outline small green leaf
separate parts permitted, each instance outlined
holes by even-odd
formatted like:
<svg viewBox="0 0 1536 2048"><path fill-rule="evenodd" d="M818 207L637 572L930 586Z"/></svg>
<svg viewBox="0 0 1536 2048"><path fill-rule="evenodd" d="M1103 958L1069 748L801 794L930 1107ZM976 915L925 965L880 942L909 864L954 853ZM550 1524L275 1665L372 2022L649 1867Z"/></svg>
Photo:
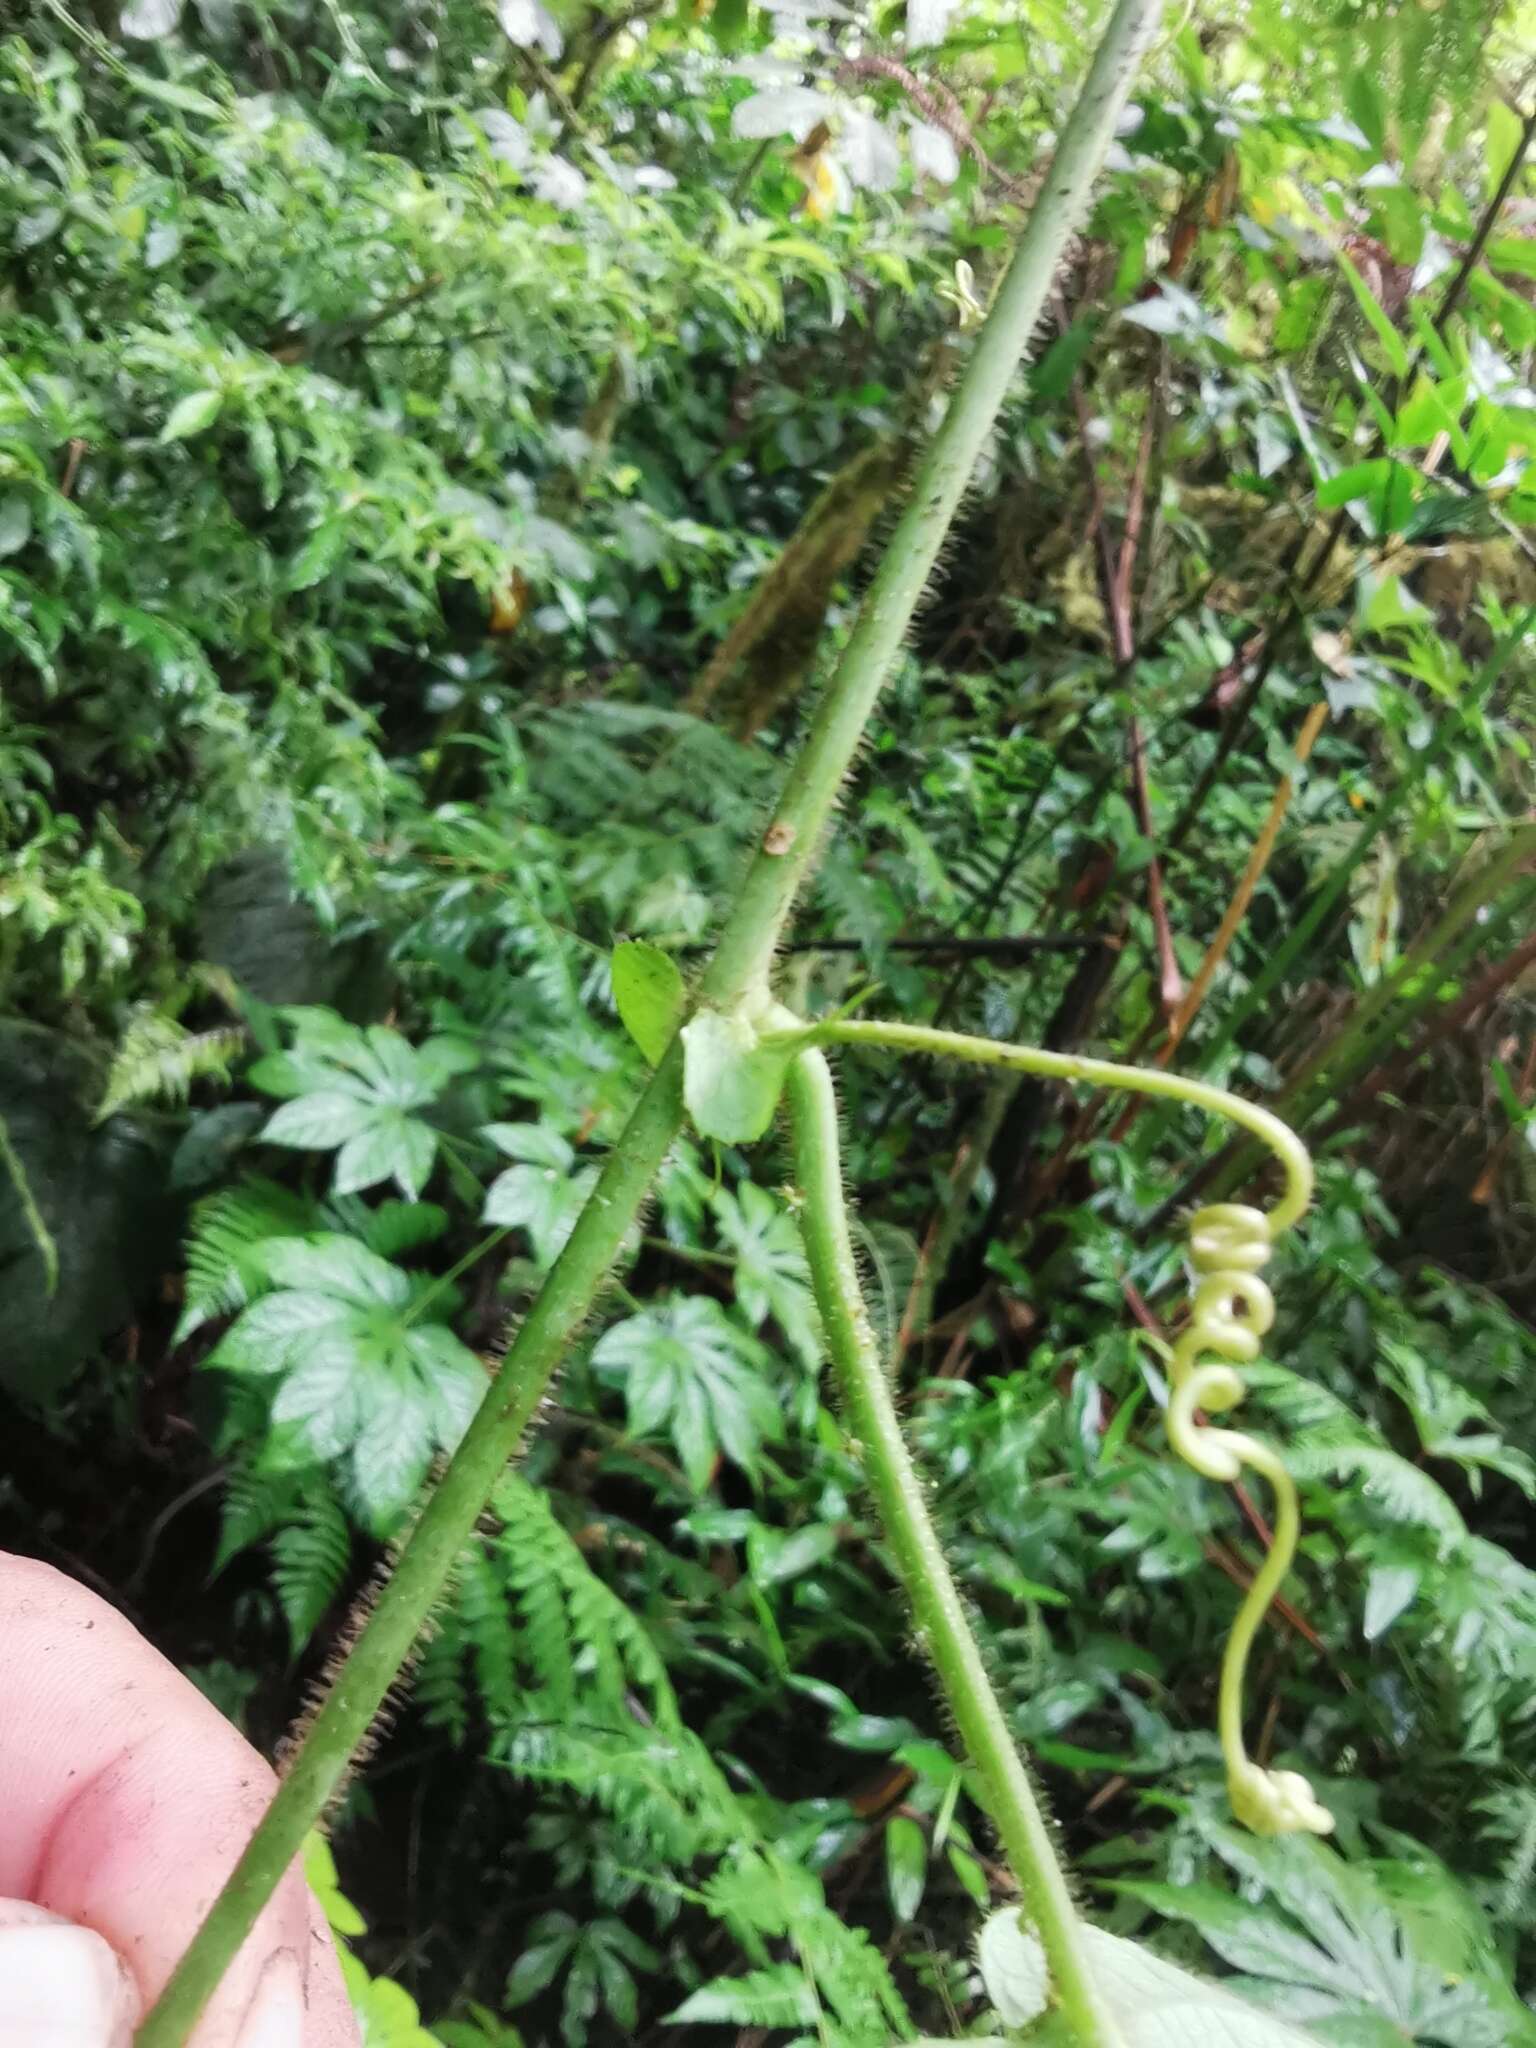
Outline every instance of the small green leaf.
<svg viewBox="0 0 1536 2048"><path fill-rule="evenodd" d="M1410 367L1410 358L1403 338L1349 257L1340 250L1338 259L1358 306L1380 342L1389 367L1397 377L1406 377Z"/></svg>
<svg viewBox="0 0 1536 2048"><path fill-rule="evenodd" d="M346 522L338 517L324 522L312 532L288 565L284 581L286 589L294 592L310 588L324 579L336 565L345 550L347 535Z"/></svg>
<svg viewBox="0 0 1536 2048"><path fill-rule="evenodd" d="M660 948L645 941L625 940L615 946L610 967L615 1004L624 1027L649 1064L656 1066L681 1022L687 1000L683 978L673 958Z"/></svg>
<svg viewBox="0 0 1536 2048"><path fill-rule="evenodd" d="M742 1015L702 1009L682 1031L685 1052L684 1093L688 1112L700 1134L725 1143L747 1143L760 1138L771 1125L792 1055L791 1051L763 1049L753 1024Z"/></svg>
<svg viewBox="0 0 1536 2048"><path fill-rule="evenodd" d="M27 499L20 492L12 492L0 499L0 557L8 556L20 550L29 539L32 531L32 517Z"/></svg>
<svg viewBox="0 0 1536 2048"><path fill-rule="evenodd" d="M1359 575L1357 595L1357 614L1363 626L1374 632L1383 632L1402 627L1417 627L1430 618L1429 610L1411 594L1400 577L1368 567Z"/></svg>
<svg viewBox="0 0 1536 2048"><path fill-rule="evenodd" d="M203 389L186 395L174 406L163 427L158 440L164 444L186 439L204 431L216 421L222 408L223 394L219 390Z"/></svg>
<svg viewBox="0 0 1536 2048"><path fill-rule="evenodd" d="M990 1887L985 1873L973 1854L952 1842L947 1849L948 1862L957 1880L981 1910L986 1910L991 1902Z"/></svg>
<svg viewBox="0 0 1536 2048"><path fill-rule="evenodd" d="M1368 1576L1364 1608L1363 1629L1367 1641L1376 1642L1411 1604L1419 1589L1422 1574L1416 1566L1387 1564L1374 1567Z"/></svg>
<svg viewBox="0 0 1536 2048"><path fill-rule="evenodd" d="M898 1923L907 1924L914 1920L920 1907L926 1886L928 1861L927 1841L921 1826L909 1816L897 1815L886 1824L885 1835L887 1882L893 1913Z"/></svg>
<svg viewBox="0 0 1536 2048"><path fill-rule="evenodd" d="M804 1573L834 1555L838 1546L838 1531L831 1523L812 1523L791 1531L780 1530L760 1523L753 1526L748 1537L748 1558L751 1575L757 1584L765 1586L781 1583Z"/></svg>
<svg viewBox="0 0 1536 2048"><path fill-rule="evenodd" d="M1496 93L1490 97L1486 116L1485 145L1486 188L1489 194L1496 192L1506 174L1520 144L1523 123L1512 107Z"/></svg>
<svg viewBox="0 0 1536 2048"><path fill-rule="evenodd" d="M906 1718L859 1714L834 1724L829 1731L831 1739L840 1745L861 1751L889 1753L918 1734L918 1729Z"/></svg>

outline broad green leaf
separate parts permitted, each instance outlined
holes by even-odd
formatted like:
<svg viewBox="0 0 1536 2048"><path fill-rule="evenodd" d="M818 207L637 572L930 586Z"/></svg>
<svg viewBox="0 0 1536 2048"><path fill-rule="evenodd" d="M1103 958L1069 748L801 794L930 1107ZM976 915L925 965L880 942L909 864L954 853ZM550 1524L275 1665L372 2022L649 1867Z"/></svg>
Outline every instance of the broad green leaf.
<svg viewBox="0 0 1536 2048"><path fill-rule="evenodd" d="M333 1188L340 1195L372 1187L384 1179L393 1178L408 1200L414 1200L431 1172L437 1149L437 1135L425 1122L396 1110L373 1112L367 1126L343 1144L336 1160ZM303 1100L286 1106L290 1111L303 1108Z"/></svg>
<svg viewBox="0 0 1536 2048"><path fill-rule="evenodd" d="M615 946L610 967L615 1004L624 1027L649 1064L656 1066L681 1022L686 1003L686 989L676 961L662 949L645 941L625 940Z"/></svg>
<svg viewBox="0 0 1536 2048"><path fill-rule="evenodd" d="M377 1395L365 1366L369 1350L367 1324L354 1312L350 1318L331 1326L325 1335L306 1344L297 1363L284 1376L272 1402L273 1422L293 1425L306 1449L318 1460L327 1461L345 1453L367 1425Z"/></svg>
<svg viewBox="0 0 1536 2048"><path fill-rule="evenodd" d="M163 427L159 438L162 444L183 440L205 431L218 419L223 403L222 391L206 388L186 395L174 406Z"/></svg>
<svg viewBox="0 0 1536 2048"><path fill-rule="evenodd" d="M748 1143L762 1137L772 1123L792 1055L789 1051L763 1049L754 1026L744 1017L706 1009L698 1012L682 1032L685 1053L684 1092L688 1112L700 1134L725 1143Z"/></svg>
<svg viewBox="0 0 1536 2048"><path fill-rule="evenodd" d="M508 1156L518 1161L546 1168L557 1173L569 1173L575 1164L576 1154L569 1142L552 1126L543 1124L515 1124L498 1122L483 1126L483 1134Z"/></svg>
<svg viewBox="0 0 1536 2048"><path fill-rule="evenodd" d="M921 1905L927 1881L928 1843L922 1827L908 1815L896 1815L887 1824L885 1830L887 1885L894 1917L900 1925L913 1922Z"/></svg>
<svg viewBox="0 0 1536 2048"><path fill-rule="evenodd" d="M365 1098L328 1090L301 1096L280 1106L257 1135L265 1142L304 1149L326 1150L341 1146L368 1128L374 1115Z"/></svg>
<svg viewBox="0 0 1536 2048"><path fill-rule="evenodd" d="M250 1305L221 1340L214 1355L214 1362L241 1371L274 1374L287 1366L293 1346L341 1319L346 1305L331 1294L286 1290L266 1295Z"/></svg>
<svg viewBox="0 0 1536 2048"><path fill-rule="evenodd" d="M435 1440L442 1448L453 1449L476 1412L489 1384L489 1375L477 1356L442 1324L419 1323L409 1327L404 1340L406 1352L420 1376L430 1404L431 1422Z"/></svg>
<svg viewBox="0 0 1536 2048"><path fill-rule="evenodd" d="M493 1181L487 1191L482 1217L485 1222L524 1230L531 1241L536 1259L544 1267L551 1265L570 1236L599 1172L594 1165L575 1166L527 1163L508 1168ZM538 1132L538 1127L501 1127L496 1128ZM570 1155L570 1149L552 1133L546 1133Z"/></svg>
<svg viewBox="0 0 1536 2048"><path fill-rule="evenodd" d="M350 1444L349 1468L353 1492L375 1527L385 1530L409 1503L425 1476L438 1440L432 1402L427 1390L416 1379L379 1374L370 1379L362 1421Z"/></svg>
<svg viewBox="0 0 1536 2048"><path fill-rule="evenodd" d="M1226 1963L1249 1974L1240 1982L1243 1994L1292 2017L1326 2024L1332 2039L1371 2038L1354 2028L1390 2020L1402 2040L1436 2048L1515 2048L1536 2042L1536 2018L1516 2000L1477 1906L1425 1852L1411 1865L1346 1861L1336 1850L1308 1836L1261 1840L1232 1827L1208 1824L1202 1829L1245 1888L1242 1895L1205 1884L1127 1884L1115 1887L1195 1926ZM1422 1908L1429 1878L1439 1894L1433 1908Z"/></svg>
<svg viewBox="0 0 1536 2048"><path fill-rule="evenodd" d="M1122 2032L1125 2048L1314 2048L1316 2040L1223 1990L1167 1963L1140 1946L1087 1924L1081 1929L1089 1965L1105 2003ZM1018 1908L1006 1908L985 1922L978 1944L978 1959L987 1994L1000 2019L1010 2028L1028 2027L1047 2010L1050 1981L1039 1939L1022 1921Z"/></svg>
<svg viewBox="0 0 1536 2048"><path fill-rule="evenodd" d="M263 1262L272 1279L285 1288L327 1293L339 1300L361 1306L401 1307L409 1297L409 1283L404 1273L353 1240L334 1232L309 1239L272 1240L265 1248Z"/></svg>
<svg viewBox="0 0 1536 2048"><path fill-rule="evenodd" d="M638 1436L669 1434L691 1486L703 1492L721 1452L751 1473L763 1442L778 1440L783 1426L780 1405L763 1372L764 1356L754 1340L734 1326L716 1301L700 1297L674 1297L614 1325L600 1338L591 1355L595 1370L622 1385L631 1428Z"/></svg>

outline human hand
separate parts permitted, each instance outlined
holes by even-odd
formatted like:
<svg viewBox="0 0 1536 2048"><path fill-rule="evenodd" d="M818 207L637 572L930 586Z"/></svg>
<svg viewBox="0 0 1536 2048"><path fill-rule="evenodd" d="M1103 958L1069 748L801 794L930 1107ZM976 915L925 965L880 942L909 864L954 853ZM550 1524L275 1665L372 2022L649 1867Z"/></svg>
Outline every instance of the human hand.
<svg viewBox="0 0 1536 2048"><path fill-rule="evenodd" d="M129 2048L134 2028L161 1989L263 1812L275 1784L272 1771L213 1706L105 1602L45 1564L0 1554L0 2048ZM279 1887L191 2036L191 2048L357 2048L358 2037L329 1932L296 1866Z"/></svg>

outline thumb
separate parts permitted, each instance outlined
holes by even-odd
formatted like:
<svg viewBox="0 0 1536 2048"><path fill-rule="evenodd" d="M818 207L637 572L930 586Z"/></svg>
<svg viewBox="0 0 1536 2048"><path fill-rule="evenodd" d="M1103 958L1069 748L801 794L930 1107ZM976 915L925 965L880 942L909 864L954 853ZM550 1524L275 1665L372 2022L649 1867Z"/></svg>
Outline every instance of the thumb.
<svg viewBox="0 0 1536 2048"><path fill-rule="evenodd" d="M27 2044L27 2048L130 2048L139 2010L139 1997L126 1967L102 1935L25 1902L0 1899L0 2044Z"/></svg>

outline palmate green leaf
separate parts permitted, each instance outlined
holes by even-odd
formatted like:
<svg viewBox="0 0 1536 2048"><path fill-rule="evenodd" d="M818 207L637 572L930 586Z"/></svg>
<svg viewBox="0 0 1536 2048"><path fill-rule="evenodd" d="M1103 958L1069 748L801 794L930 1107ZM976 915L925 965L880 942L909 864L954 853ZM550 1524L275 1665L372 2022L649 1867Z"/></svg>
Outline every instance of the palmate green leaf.
<svg viewBox="0 0 1536 2048"><path fill-rule="evenodd" d="M699 1492L707 1486L720 1453L751 1474L763 1443L780 1438L784 1421L776 1394L765 1377L766 1356L759 1345L733 1324L717 1301L700 1297L674 1296L609 1328L593 1349L593 1364L599 1373L622 1386L632 1431L641 1436L665 1434L671 1438L690 1484Z"/></svg>
<svg viewBox="0 0 1536 2048"><path fill-rule="evenodd" d="M391 1177L412 1201L432 1171L438 1144L437 1134L429 1125L400 1111L388 1110L376 1114L365 1127L342 1143L335 1165L333 1188L337 1195L360 1191ZM286 1108L297 1109L313 1098L303 1098Z"/></svg>
<svg viewBox="0 0 1536 2048"><path fill-rule="evenodd" d="M1323 2025L1329 2040L1371 2042L1389 2024L1397 2039L1436 2048L1515 2048L1536 2042L1536 2017L1516 1997L1474 1903L1427 1854L1417 1864L1351 1863L1312 1836L1260 1840L1224 1826L1208 1826L1207 1838L1245 1886L1245 1897L1211 1885L1122 1883L1115 1888L1197 1928L1226 1964L1245 1974L1234 1988L1293 2020Z"/></svg>
<svg viewBox="0 0 1536 2048"><path fill-rule="evenodd" d="M488 1188L481 1220L526 1231L539 1265L551 1266L570 1234L598 1175L595 1164L578 1164L575 1150L560 1134L547 1125L495 1123L484 1127L484 1133L502 1152L519 1162L501 1173Z"/></svg>
<svg viewBox="0 0 1536 2048"><path fill-rule="evenodd" d="M307 1239L276 1239L262 1247L262 1266L276 1287L245 1308L206 1363L271 1383L275 1457L288 1445L291 1461L342 1465L350 1495L371 1527L384 1532L410 1501L437 1450L452 1450L478 1405L487 1382L479 1361L444 1325L411 1320L411 1278L354 1240L331 1232Z"/></svg>
<svg viewBox="0 0 1536 2048"><path fill-rule="evenodd" d="M312 1203L266 1179L249 1178L202 1200L195 1206L187 1250L183 1313L176 1327L176 1342L181 1342L209 1321L243 1307L270 1280L264 1254L269 1242L301 1233L316 1220Z"/></svg>
<svg viewBox="0 0 1536 2048"><path fill-rule="evenodd" d="M806 1365L814 1369L821 1362L821 1335L799 1229L780 1203L764 1189L744 1180L734 1192L721 1188L711 1204L721 1236L736 1254L735 1287L738 1304L754 1328L773 1318Z"/></svg>
<svg viewBox="0 0 1536 2048"><path fill-rule="evenodd" d="M259 1133L264 1141L300 1149L337 1150L333 1187L342 1196L392 1179L409 1201L415 1199L433 1171L439 1140L433 1126L411 1112L432 1103L452 1080L478 1063L478 1053L463 1040L437 1036L416 1049L399 1034L380 1026L358 1031L324 1010L296 1009L285 1014L297 1023L298 1039L292 1050L268 1055L254 1064L248 1077L262 1091L288 1098Z"/></svg>
<svg viewBox="0 0 1536 2048"><path fill-rule="evenodd" d="M1252 2007L1220 1987L1173 1966L1137 1944L1086 1924L1081 1931L1089 1964L1109 2012L1119 2027L1125 2048L1315 2048L1315 2037ZM1072 2037L1053 2020L1036 2029L1049 2004L1049 1975L1041 1945L1015 1908L1006 1908L987 1919L978 1941L978 1960L986 1993L999 2019L1010 2029L1028 2029L1025 2039L1067 2048Z"/></svg>
<svg viewBox="0 0 1536 2048"><path fill-rule="evenodd" d="M263 1141L303 1149L327 1149L340 1147L367 1129L372 1115L365 1096L324 1090L297 1097L277 1109L259 1134Z"/></svg>

